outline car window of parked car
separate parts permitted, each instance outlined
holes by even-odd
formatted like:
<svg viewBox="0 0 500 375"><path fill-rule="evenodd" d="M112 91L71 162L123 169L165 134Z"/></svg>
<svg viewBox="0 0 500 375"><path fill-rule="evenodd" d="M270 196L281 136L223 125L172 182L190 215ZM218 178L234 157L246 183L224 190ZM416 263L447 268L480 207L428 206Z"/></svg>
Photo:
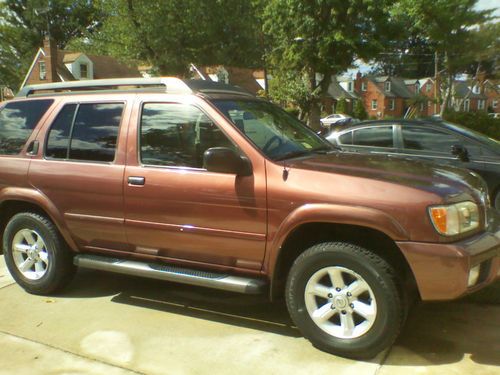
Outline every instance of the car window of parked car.
<svg viewBox="0 0 500 375"><path fill-rule="evenodd" d="M353 131L352 140L352 145L359 146L384 147L393 147L393 131L392 126L376 126L372 127L364 128Z"/></svg>
<svg viewBox="0 0 500 375"><path fill-rule="evenodd" d="M54 100L31 100L29 101L17 101L8 103L0 109L0 154L5 155L14 155L19 153L22 149L33 130L41 118L52 104Z"/></svg>
<svg viewBox="0 0 500 375"><path fill-rule="evenodd" d="M153 165L198 168L203 168L203 155L206 150L213 147L228 147L236 150L236 147L210 118L199 109L194 106L174 103L146 103L143 107L141 119L140 138L140 154L141 162L148 165Z"/></svg>
<svg viewBox="0 0 500 375"><path fill-rule="evenodd" d="M87 161L110 162L114 160L119 126L121 121L124 103L86 103L84 104L69 104L64 106L54 121L49 132L45 156L49 158L64 159Z"/></svg>
<svg viewBox="0 0 500 375"><path fill-rule="evenodd" d="M419 127L406 127L402 127L403 144L405 149L429 151L440 153L450 154L451 146L461 144L460 139L454 135L431 128Z"/></svg>

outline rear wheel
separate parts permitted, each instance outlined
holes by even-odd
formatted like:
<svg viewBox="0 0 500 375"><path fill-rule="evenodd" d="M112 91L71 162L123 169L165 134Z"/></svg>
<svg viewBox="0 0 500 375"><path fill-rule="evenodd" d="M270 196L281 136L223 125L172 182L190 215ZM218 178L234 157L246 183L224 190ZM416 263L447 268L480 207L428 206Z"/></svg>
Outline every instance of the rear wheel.
<svg viewBox="0 0 500 375"><path fill-rule="evenodd" d="M7 267L17 283L27 291L34 294L48 294L56 292L66 286L74 275L75 267L72 262L72 255L52 222L45 217L35 213L19 213L12 217L6 226L3 238L3 248Z"/></svg>
<svg viewBox="0 0 500 375"><path fill-rule="evenodd" d="M334 354L357 359L371 358L392 344L399 333L405 314L401 294L398 290L398 282L392 267L382 258L363 248L345 243L334 242L315 245L307 250L297 258L289 274L286 293L287 305L292 318L301 331L317 348Z"/></svg>

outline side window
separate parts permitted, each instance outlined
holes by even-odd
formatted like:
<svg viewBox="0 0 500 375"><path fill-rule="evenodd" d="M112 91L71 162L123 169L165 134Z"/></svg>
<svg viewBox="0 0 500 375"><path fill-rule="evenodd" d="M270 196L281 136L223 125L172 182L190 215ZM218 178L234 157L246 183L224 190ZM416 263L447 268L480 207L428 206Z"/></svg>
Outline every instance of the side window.
<svg viewBox="0 0 500 375"><path fill-rule="evenodd" d="M194 106L174 103L146 103L143 107L141 119L140 140L140 157L142 164L197 168L203 168L203 154L208 148L217 147L229 147L235 149L235 147L225 135L204 113Z"/></svg>
<svg viewBox="0 0 500 375"><path fill-rule="evenodd" d="M352 145L352 132L348 132L344 134L340 136L339 137L339 143L343 145Z"/></svg>
<svg viewBox="0 0 500 375"><path fill-rule="evenodd" d="M447 133L430 128L418 127L404 127L403 125L402 130L404 149L429 151L450 154L451 145L456 145L461 143L459 138Z"/></svg>
<svg viewBox="0 0 500 375"><path fill-rule="evenodd" d="M361 146L384 147L393 147L393 133L392 126L377 126L375 127L365 128L353 131L353 137L352 144Z"/></svg>
<svg viewBox="0 0 500 375"><path fill-rule="evenodd" d="M37 124L53 102L53 100L29 100L31 101L8 102L0 111L0 155L16 155L21 151L30 135Z"/></svg>
<svg viewBox="0 0 500 375"><path fill-rule="evenodd" d="M119 127L121 120L124 104L122 103L87 103L78 105L74 104L70 104L65 106L58 115L50 129L46 149L46 157L75 160L110 162L114 160Z"/></svg>

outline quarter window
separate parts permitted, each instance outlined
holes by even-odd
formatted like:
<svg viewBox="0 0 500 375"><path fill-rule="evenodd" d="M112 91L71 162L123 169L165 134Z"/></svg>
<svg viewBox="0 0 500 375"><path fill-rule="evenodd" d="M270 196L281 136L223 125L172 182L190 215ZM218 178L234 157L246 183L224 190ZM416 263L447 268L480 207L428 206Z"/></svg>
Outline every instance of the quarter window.
<svg viewBox="0 0 500 375"><path fill-rule="evenodd" d="M0 111L0 154L5 155L14 155L20 152L37 124L53 102L53 100L31 100L29 101L19 101L7 103Z"/></svg>
<svg viewBox="0 0 500 375"><path fill-rule="evenodd" d="M430 128L416 127L403 127L402 130L404 148L412 150L419 150L436 152L450 154L451 146L456 145L461 143L459 139L453 135Z"/></svg>
<svg viewBox="0 0 500 375"><path fill-rule="evenodd" d="M213 147L223 147L236 148L220 129L198 108L188 105L172 103L146 103L143 108L141 120L140 139L140 154L141 162L148 165L153 165L198 168L203 168L203 155L206 150Z"/></svg>
<svg viewBox="0 0 500 375"><path fill-rule="evenodd" d="M393 147L393 135L392 126L377 126L375 127L365 128L353 131L353 135L352 144L361 146L384 147Z"/></svg>
<svg viewBox="0 0 500 375"><path fill-rule="evenodd" d="M87 103L78 105L74 104L70 104L65 106L58 115L51 128L49 133L46 150L46 156L52 158L88 161L109 162L114 161L118 132L124 105L123 103Z"/></svg>

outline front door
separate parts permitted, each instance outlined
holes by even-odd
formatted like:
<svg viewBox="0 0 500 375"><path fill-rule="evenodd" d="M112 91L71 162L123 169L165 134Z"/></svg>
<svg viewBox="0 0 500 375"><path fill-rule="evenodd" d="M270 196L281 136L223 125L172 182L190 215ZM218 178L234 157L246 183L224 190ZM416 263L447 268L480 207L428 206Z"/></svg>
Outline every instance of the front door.
<svg viewBox="0 0 500 375"><path fill-rule="evenodd" d="M198 107L189 104L152 102L140 104L137 134L133 131L129 134L129 144L137 144L137 161L130 160L125 171L125 191L126 229L128 238L135 253L156 258L181 261L193 264L209 264L241 269L260 270L265 250L266 226L265 176L264 171L254 172L253 176L242 177L230 174L208 172L203 166L203 152L212 147L231 147L241 152L218 126Z"/></svg>

